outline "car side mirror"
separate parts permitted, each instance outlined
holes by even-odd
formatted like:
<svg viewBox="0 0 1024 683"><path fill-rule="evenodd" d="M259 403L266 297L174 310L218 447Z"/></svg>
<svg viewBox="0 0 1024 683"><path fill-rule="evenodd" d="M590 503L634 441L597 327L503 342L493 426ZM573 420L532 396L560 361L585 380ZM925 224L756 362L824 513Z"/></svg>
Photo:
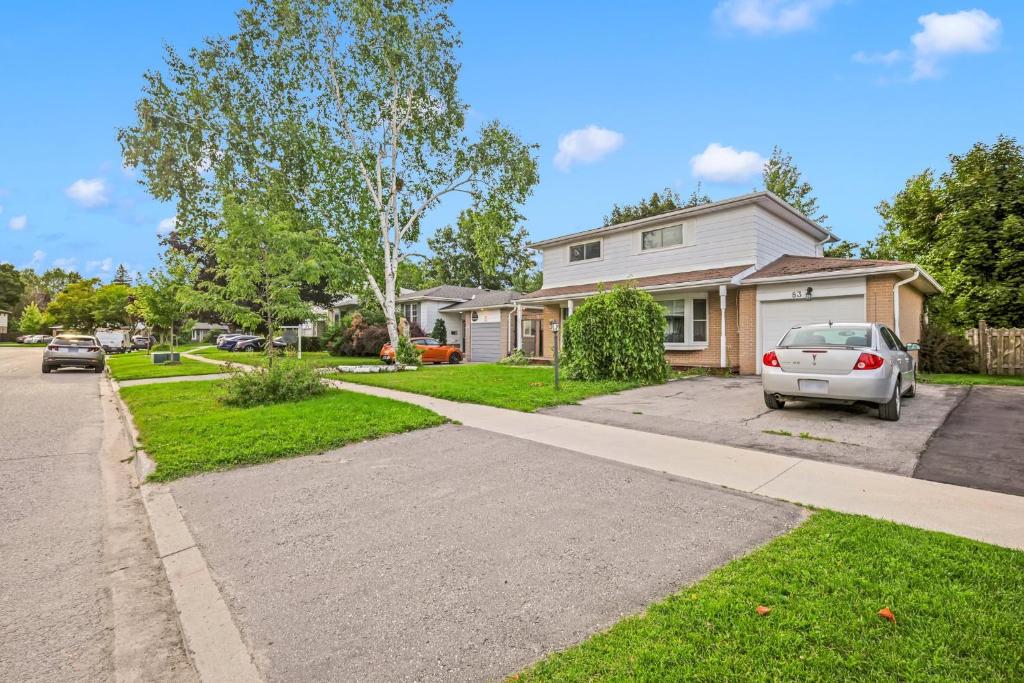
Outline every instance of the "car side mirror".
<svg viewBox="0 0 1024 683"><path fill-rule="evenodd" d="M906 344L906 347L908 351L919 351L921 347L919 343L915 343L911 342Z"/></svg>

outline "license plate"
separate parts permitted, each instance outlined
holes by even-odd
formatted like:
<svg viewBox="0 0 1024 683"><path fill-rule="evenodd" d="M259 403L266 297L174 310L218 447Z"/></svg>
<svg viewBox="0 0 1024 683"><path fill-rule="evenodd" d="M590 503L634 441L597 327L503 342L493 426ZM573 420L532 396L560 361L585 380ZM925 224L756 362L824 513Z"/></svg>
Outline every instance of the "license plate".
<svg viewBox="0 0 1024 683"><path fill-rule="evenodd" d="M79 351L79 348L75 347L68 347L66 350L66 351L76 353Z"/></svg>
<svg viewBox="0 0 1024 683"><path fill-rule="evenodd" d="M828 380L806 379L799 379L798 385L801 392L816 394L828 394Z"/></svg>

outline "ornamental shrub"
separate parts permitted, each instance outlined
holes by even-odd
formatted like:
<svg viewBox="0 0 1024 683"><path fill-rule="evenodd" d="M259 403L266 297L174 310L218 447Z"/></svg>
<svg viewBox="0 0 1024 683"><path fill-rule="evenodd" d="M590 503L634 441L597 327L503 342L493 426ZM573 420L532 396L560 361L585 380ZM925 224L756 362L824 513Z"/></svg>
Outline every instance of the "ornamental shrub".
<svg viewBox="0 0 1024 683"><path fill-rule="evenodd" d="M498 361L499 364L507 365L520 366L528 365L530 363L530 359L522 349L515 349L506 356Z"/></svg>
<svg viewBox="0 0 1024 683"><path fill-rule="evenodd" d="M420 365L422 352L413 344L409 337L399 337L397 349L395 351L395 358L398 365Z"/></svg>
<svg viewBox="0 0 1024 683"><path fill-rule="evenodd" d="M328 390L321 382L318 373L310 366L290 360L281 359L275 362L272 367L263 371L250 371L234 370L231 376L222 382L221 402L227 405L239 407L248 407L301 400L321 394Z"/></svg>
<svg viewBox="0 0 1024 683"><path fill-rule="evenodd" d="M921 370L925 372L944 373L977 373L978 361L976 352L964 335L952 332L938 325L928 324L923 327L920 341L919 364Z"/></svg>
<svg viewBox="0 0 1024 683"><path fill-rule="evenodd" d="M337 324L331 325L324 334L323 343L328 353L334 356L374 356L378 355L383 345L388 341L389 337L386 325L378 324L369 324L361 313L357 312L344 318Z"/></svg>
<svg viewBox="0 0 1024 683"><path fill-rule="evenodd" d="M441 344L447 344L447 331L445 321L441 318L437 318L435 322L430 336L436 340Z"/></svg>
<svg viewBox="0 0 1024 683"><path fill-rule="evenodd" d="M652 384L664 382L668 375L668 366L664 358L664 336L666 321L664 308L648 293L630 286L617 286L613 290L600 293L577 305L572 315L563 326L563 355L562 367L567 378L581 380L603 380L608 379Z"/></svg>

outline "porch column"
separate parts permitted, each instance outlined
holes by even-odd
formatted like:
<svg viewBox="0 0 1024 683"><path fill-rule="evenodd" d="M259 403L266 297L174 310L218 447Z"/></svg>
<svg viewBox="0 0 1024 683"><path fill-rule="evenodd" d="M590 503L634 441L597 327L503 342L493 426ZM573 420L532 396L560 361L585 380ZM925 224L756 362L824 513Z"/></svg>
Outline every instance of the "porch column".
<svg viewBox="0 0 1024 683"><path fill-rule="evenodd" d="M574 300L569 298L567 308L568 306L568 315L571 317L574 311Z"/></svg>
<svg viewBox="0 0 1024 683"><path fill-rule="evenodd" d="M518 302L515 304L516 320L516 349L522 350L523 346L522 341L523 332L522 307Z"/></svg>
<svg viewBox="0 0 1024 683"><path fill-rule="evenodd" d="M720 366L726 369L728 360L727 355L726 328L727 285L720 285L719 288L721 322L720 323Z"/></svg>

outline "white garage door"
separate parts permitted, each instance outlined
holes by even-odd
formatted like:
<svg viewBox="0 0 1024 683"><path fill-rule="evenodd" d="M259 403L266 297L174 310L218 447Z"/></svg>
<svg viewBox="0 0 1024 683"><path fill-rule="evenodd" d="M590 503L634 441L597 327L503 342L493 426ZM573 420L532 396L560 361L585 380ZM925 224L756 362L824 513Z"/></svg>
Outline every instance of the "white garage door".
<svg viewBox="0 0 1024 683"><path fill-rule="evenodd" d="M862 295L854 296L830 297L807 300L787 300L762 302L761 307L762 353L774 347L788 330L794 326L832 321L837 322L865 322L865 301ZM757 365L760 367L760 357Z"/></svg>
<svg viewBox="0 0 1024 683"><path fill-rule="evenodd" d="M471 332L471 347L470 360L476 362L492 362L500 359L500 322L486 323L472 323Z"/></svg>

